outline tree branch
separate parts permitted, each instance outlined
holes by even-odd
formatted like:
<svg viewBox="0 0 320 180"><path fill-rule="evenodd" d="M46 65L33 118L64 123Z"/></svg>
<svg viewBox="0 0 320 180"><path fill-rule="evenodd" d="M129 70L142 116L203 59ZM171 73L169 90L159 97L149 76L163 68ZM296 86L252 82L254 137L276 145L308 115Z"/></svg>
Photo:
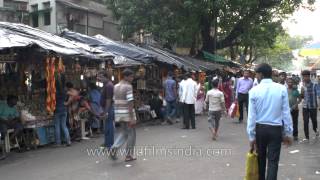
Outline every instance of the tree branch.
<svg viewBox="0 0 320 180"><path fill-rule="evenodd" d="M217 42L217 49L223 49L223 48L231 46L233 41L237 39L241 34L245 33L246 29L246 28L252 20L252 19L258 15L263 12L264 8L265 9L271 8L281 3L281 0L260 0L258 6L247 14L247 15L236 24L233 29L226 38Z"/></svg>

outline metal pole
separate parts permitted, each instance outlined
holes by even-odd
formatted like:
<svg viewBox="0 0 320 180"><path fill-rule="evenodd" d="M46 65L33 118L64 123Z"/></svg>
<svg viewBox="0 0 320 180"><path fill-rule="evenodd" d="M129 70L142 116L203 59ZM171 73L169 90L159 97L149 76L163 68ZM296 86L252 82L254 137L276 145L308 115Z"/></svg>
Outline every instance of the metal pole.
<svg viewBox="0 0 320 180"><path fill-rule="evenodd" d="M89 27L88 22L89 24L89 18L88 20L89 16L88 18L89 14L89 11L87 9L87 31L86 29L87 33L85 34L89 35Z"/></svg>

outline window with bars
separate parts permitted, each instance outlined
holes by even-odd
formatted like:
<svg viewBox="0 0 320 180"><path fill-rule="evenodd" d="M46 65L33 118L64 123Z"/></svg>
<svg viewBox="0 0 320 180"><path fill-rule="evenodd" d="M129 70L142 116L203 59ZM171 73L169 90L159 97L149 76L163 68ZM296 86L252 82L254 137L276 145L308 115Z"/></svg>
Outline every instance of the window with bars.
<svg viewBox="0 0 320 180"><path fill-rule="evenodd" d="M51 15L50 6L50 2L46 2L44 3L43 4L44 13L43 11L44 20L44 25L47 26L51 24Z"/></svg>
<svg viewBox="0 0 320 180"><path fill-rule="evenodd" d="M32 22L32 26L35 27L39 27L39 14L37 13L38 9L38 4L33 5L31 6L32 14L32 18L31 16Z"/></svg>

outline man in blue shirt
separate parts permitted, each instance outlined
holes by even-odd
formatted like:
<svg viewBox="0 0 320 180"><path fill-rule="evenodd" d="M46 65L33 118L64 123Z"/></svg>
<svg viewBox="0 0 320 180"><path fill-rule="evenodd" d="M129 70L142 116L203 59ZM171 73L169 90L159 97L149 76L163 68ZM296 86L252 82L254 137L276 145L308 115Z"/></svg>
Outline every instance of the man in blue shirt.
<svg viewBox="0 0 320 180"><path fill-rule="evenodd" d="M251 151L257 147L259 168L259 180L276 180L277 178L278 166L280 155L282 141L288 146L292 143L292 134L293 130L287 90L285 86L279 84L272 81L272 68L267 64L260 64L256 70L258 82L260 81L259 85L255 86L249 93L249 106L247 130L249 136ZM266 160L268 159L267 178L266 175Z"/></svg>
<svg viewBox="0 0 320 180"><path fill-rule="evenodd" d="M253 81L250 77L250 71L246 70L245 70L242 78L239 78L237 82L236 93L236 97L238 101L239 107L239 114L240 112L239 122L242 123L243 121L243 107L245 103L245 105L248 113L248 94L250 90L253 86Z"/></svg>
<svg viewBox="0 0 320 180"><path fill-rule="evenodd" d="M167 122L171 125L176 114L176 108L177 90L176 82L173 78L173 74L174 73L170 72L168 74L168 77L164 84L165 96L165 98L167 105L166 104L167 110L167 116L168 120Z"/></svg>

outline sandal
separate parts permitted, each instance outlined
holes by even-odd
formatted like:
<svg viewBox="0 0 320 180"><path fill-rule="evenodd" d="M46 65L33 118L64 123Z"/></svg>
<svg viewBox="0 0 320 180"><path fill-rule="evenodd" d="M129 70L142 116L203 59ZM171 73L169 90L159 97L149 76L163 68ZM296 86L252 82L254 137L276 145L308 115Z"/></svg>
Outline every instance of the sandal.
<svg viewBox="0 0 320 180"><path fill-rule="evenodd" d="M125 162L128 162L137 160L138 159L131 156L127 157L126 156Z"/></svg>

